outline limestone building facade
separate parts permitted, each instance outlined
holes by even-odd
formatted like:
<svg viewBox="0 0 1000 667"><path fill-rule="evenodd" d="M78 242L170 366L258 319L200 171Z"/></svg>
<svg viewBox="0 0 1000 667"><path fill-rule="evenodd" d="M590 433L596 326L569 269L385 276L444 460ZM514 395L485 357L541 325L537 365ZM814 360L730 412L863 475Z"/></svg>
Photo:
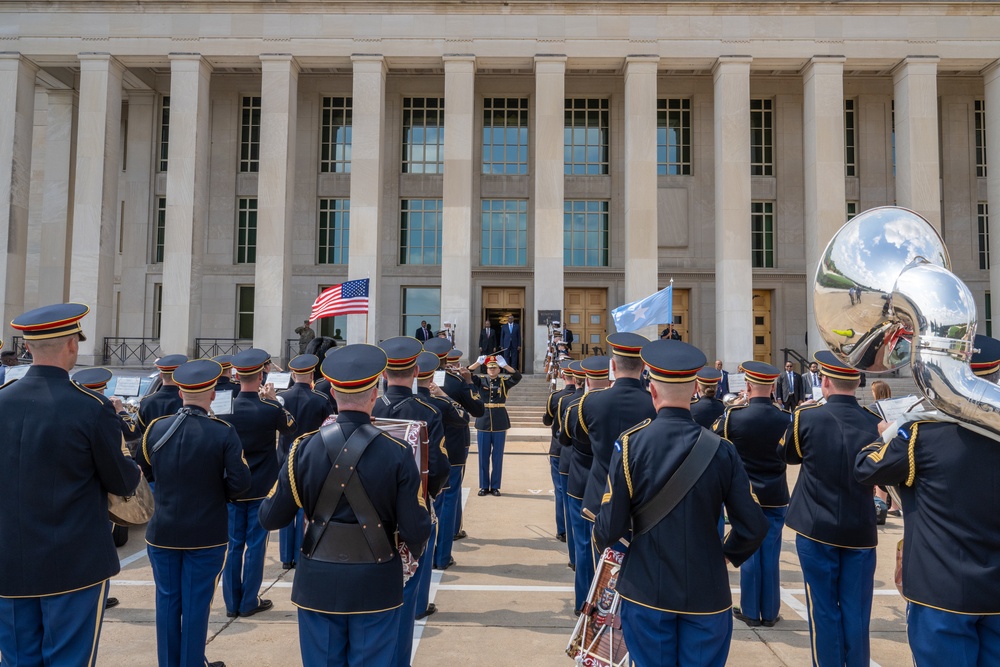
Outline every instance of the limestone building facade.
<svg viewBox="0 0 1000 667"><path fill-rule="evenodd" d="M578 337L576 352L592 352L612 329L610 310L674 283L674 322L684 337L730 367L749 357L780 363L788 350L810 357L820 343L812 324L812 273L825 243L848 217L874 206L897 204L918 211L942 230L956 270L975 293L983 333L992 333L990 293L1000 289L990 267L989 204L1000 199L1000 6L983 2L548 2L258 1L14 2L0 4L0 225L3 340L13 316L26 308L69 299L91 305L81 363L102 363L106 346L140 339L167 352L202 353L195 341L251 341L281 357L320 290L347 280L370 279L371 314L325 321L321 332L359 342L413 333L421 320L456 323L458 348L475 352L482 321L516 315L524 328L524 367L540 367L549 319L562 318Z"/></svg>

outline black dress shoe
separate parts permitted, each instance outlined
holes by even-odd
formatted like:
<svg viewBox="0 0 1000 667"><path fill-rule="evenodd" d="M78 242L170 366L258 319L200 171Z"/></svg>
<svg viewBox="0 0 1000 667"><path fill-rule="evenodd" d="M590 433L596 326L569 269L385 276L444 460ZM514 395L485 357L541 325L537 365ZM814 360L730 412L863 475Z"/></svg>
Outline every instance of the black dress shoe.
<svg viewBox="0 0 1000 667"><path fill-rule="evenodd" d="M573 571L575 572L576 570L575 564L571 562L572 563L568 563L568 567Z"/></svg>
<svg viewBox="0 0 1000 667"><path fill-rule="evenodd" d="M288 570L293 569L297 566L295 562L282 562L282 567L284 570Z"/></svg>
<svg viewBox="0 0 1000 667"><path fill-rule="evenodd" d="M568 540L565 533L558 533L556 537L557 540L564 543Z"/></svg>
<svg viewBox="0 0 1000 667"><path fill-rule="evenodd" d="M458 540L463 539L467 537L467 532L464 530L460 530L459 532L454 535L454 540Z"/></svg>
<svg viewBox="0 0 1000 667"><path fill-rule="evenodd" d="M215 662L207 663L208 667L226 667L225 662L223 661L213 661Z"/></svg>
<svg viewBox="0 0 1000 667"><path fill-rule="evenodd" d="M105 604L105 610L110 609L114 607L119 605L120 602L118 598L114 597L107 597Z"/></svg>
<svg viewBox="0 0 1000 667"><path fill-rule="evenodd" d="M239 612L237 611L227 611L225 615L229 618L235 618L239 616Z"/></svg>
<svg viewBox="0 0 1000 667"><path fill-rule="evenodd" d="M419 614L415 617L415 620L420 620L429 616L437 612L437 608L434 603L430 603L427 607L423 613Z"/></svg>
<svg viewBox="0 0 1000 667"><path fill-rule="evenodd" d="M480 488L478 492L478 496L483 496L487 495L488 491L487 489Z"/></svg>
<svg viewBox="0 0 1000 667"><path fill-rule="evenodd" d="M771 620L762 620L760 624L764 627L770 628L775 626L775 624L784 619L779 615L775 619Z"/></svg>
<svg viewBox="0 0 1000 667"><path fill-rule="evenodd" d="M743 622L750 627L760 627L763 623L759 620L751 618L742 613L741 609L738 607L734 607L732 608L734 618Z"/></svg>
<svg viewBox="0 0 1000 667"><path fill-rule="evenodd" d="M249 617L264 611L270 610L273 606L273 602L269 600L258 598L259 602L258 606L248 612L243 613L239 614L244 617Z"/></svg>
<svg viewBox="0 0 1000 667"><path fill-rule="evenodd" d="M500 497L501 493L499 489L491 489L490 494L496 497Z"/></svg>

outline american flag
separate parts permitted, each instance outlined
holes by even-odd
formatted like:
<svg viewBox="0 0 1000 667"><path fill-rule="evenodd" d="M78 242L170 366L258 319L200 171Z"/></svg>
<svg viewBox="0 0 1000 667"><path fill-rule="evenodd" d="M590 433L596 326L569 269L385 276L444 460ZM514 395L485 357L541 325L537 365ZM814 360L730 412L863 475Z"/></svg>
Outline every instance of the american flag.
<svg viewBox="0 0 1000 667"><path fill-rule="evenodd" d="M364 314L368 313L369 297L369 279L363 279L350 281L327 288L317 298L313 305L310 318L311 322L321 318L349 314Z"/></svg>

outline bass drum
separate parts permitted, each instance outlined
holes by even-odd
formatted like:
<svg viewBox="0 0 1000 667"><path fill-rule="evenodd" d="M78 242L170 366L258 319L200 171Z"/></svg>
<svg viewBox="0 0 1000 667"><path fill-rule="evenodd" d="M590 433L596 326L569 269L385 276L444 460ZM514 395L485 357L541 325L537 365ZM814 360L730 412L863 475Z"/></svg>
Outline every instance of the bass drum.
<svg viewBox="0 0 1000 667"><path fill-rule="evenodd" d="M605 549L593 580L589 594L575 627L566 650L567 654L579 664L591 667L627 667L631 664L621 628L620 612L622 599L615 588L625 553L610 549Z"/></svg>

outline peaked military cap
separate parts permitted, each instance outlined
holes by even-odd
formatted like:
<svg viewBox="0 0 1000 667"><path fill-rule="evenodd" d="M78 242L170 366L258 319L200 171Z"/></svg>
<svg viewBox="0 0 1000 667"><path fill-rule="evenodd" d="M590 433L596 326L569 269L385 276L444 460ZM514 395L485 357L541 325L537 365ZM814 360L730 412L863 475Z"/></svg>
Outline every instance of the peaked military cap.
<svg viewBox="0 0 1000 667"><path fill-rule="evenodd" d="M705 367L697 371L696 375L697 381L704 385L717 385L721 380L722 376L721 372L713 368Z"/></svg>
<svg viewBox="0 0 1000 667"><path fill-rule="evenodd" d="M294 373L305 374L311 373L320 362L319 358L315 355L311 354L302 354L293 358L288 364L288 369Z"/></svg>
<svg viewBox="0 0 1000 667"><path fill-rule="evenodd" d="M698 371L705 366L707 360L703 352L693 345L677 340L666 339L651 341L644 345L641 351L641 359L648 366L650 379L667 383L683 383L693 381Z"/></svg>
<svg viewBox="0 0 1000 667"><path fill-rule="evenodd" d="M642 347L650 341L645 337L636 333L626 332L620 332L607 335L606 340L612 353L621 356L639 358Z"/></svg>
<svg viewBox="0 0 1000 667"><path fill-rule="evenodd" d="M382 341L378 345L386 354L388 361L387 369L391 371L400 371L410 369L415 365L417 357L423 349L423 345L416 338L405 336L399 336Z"/></svg>
<svg viewBox="0 0 1000 667"><path fill-rule="evenodd" d="M761 361L746 361L741 364L739 368L744 373L746 381L758 385L769 385L774 383L780 372L775 366Z"/></svg>
<svg viewBox="0 0 1000 667"><path fill-rule="evenodd" d="M860 379L861 372L839 360L830 350L822 350L814 354L814 358L819 365L821 374L835 379L852 380Z"/></svg>
<svg viewBox="0 0 1000 667"><path fill-rule="evenodd" d="M224 371L220 363L212 359L198 359L185 362L176 369L173 374L173 379L182 392L189 393L198 393L210 391L215 388L217 381Z"/></svg>
<svg viewBox="0 0 1000 667"><path fill-rule="evenodd" d="M974 349L970 362L971 369L976 376L987 376L997 371L1000 367L1000 341L988 336L976 334L974 341Z"/></svg>
<svg viewBox="0 0 1000 667"><path fill-rule="evenodd" d="M610 358L602 355L588 357L580 362L581 368L589 379L607 379L609 375L610 363Z"/></svg>
<svg viewBox="0 0 1000 667"><path fill-rule="evenodd" d="M563 367L564 374L573 375L571 376L578 378L582 378L586 376L582 368L581 361L571 361L567 366Z"/></svg>
<svg viewBox="0 0 1000 667"><path fill-rule="evenodd" d="M15 329L21 331L25 340L43 340L77 334L81 340L86 340L79 322L90 310L87 305L76 303L66 303L46 306L29 311L17 317L10 324Z"/></svg>
<svg viewBox="0 0 1000 667"><path fill-rule="evenodd" d="M98 367L84 369L79 371L72 376L72 379L84 387L97 391L103 391L112 377L112 372L105 368Z"/></svg>
<svg viewBox="0 0 1000 667"><path fill-rule="evenodd" d="M229 371L232 367L232 363L233 355L228 354L216 355L213 359L221 365L224 371Z"/></svg>
<svg viewBox="0 0 1000 667"><path fill-rule="evenodd" d="M451 341L446 338L442 338L436 337L424 342L423 347L424 350L435 354L440 359L445 358L452 347Z"/></svg>
<svg viewBox="0 0 1000 667"><path fill-rule="evenodd" d="M497 359L496 355L490 355L486 357L485 364L486 368L493 367L500 367L499 363Z"/></svg>
<svg viewBox="0 0 1000 667"><path fill-rule="evenodd" d="M267 351L257 348L250 348L234 355L232 361L232 365L236 370L238 374L245 375L250 375L262 370L265 365L271 360L271 356Z"/></svg>
<svg viewBox="0 0 1000 667"><path fill-rule="evenodd" d="M321 364L321 372L330 382L334 390L343 393L359 393L370 389L376 385L381 374L386 370L388 360L385 351L377 346L365 344L351 344L343 348L344 352L327 356Z"/></svg>
<svg viewBox="0 0 1000 667"><path fill-rule="evenodd" d="M332 346L326 350L324 354L324 358L331 356L333 353L341 349L345 346Z"/></svg>
<svg viewBox="0 0 1000 667"><path fill-rule="evenodd" d="M440 365L440 360L435 353L424 350L417 356L416 363L418 370L418 379L423 380L431 377L438 369Z"/></svg>
<svg viewBox="0 0 1000 667"><path fill-rule="evenodd" d="M171 374L177 367L188 361L188 356L181 354L164 355L154 363L155 365L161 373Z"/></svg>
<svg viewBox="0 0 1000 667"><path fill-rule="evenodd" d="M460 360L464 356L464 352L456 348L452 348L451 350L447 352L446 359L450 362L455 362Z"/></svg>

